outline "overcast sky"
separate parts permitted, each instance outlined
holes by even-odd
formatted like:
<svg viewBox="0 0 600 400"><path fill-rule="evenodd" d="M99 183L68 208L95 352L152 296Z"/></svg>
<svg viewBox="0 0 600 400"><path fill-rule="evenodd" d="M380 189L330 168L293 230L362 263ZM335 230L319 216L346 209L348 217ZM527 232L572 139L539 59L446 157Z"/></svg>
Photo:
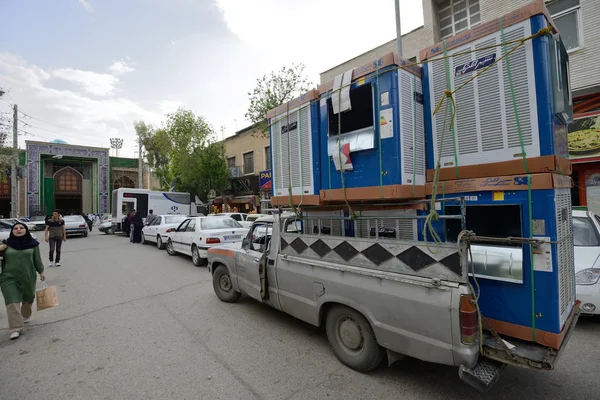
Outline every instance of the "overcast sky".
<svg viewBox="0 0 600 400"><path fill-rule="evenodd" d="M109 147L109 137L120 137L125 140L121 156L134 156L136 149L133 121L140 119L159 126L165 114L183 106L206 118L220 135L220 127L225 125L225 137L250 124L243 118L249 103L247 94L254 86L257 78L293 63L305 63L310 81L318 83L319 73L395 38L394 0L301 0L0 0L0 86L7 91L0 102L0 112L10 112L9 104L17 103L22 111L33 118L20 114L22 132L19 137L21 147L26 140L62 139L71 144ZM400 0L404 33L422 25L423 18L420 0Z"/></svg>

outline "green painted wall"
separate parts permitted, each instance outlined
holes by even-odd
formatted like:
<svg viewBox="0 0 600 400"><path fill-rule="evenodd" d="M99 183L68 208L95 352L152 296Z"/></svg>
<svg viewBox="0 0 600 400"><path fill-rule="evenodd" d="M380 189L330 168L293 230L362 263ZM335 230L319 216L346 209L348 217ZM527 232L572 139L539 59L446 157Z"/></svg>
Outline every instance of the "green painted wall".
<svg viewBox="0 0 600 400"><path fill-rule="evenodd" d="M50 214L55 207L54 198L54 178L44 178L43 187L43 197L41 202L46 208L46 214Z"/></svg>

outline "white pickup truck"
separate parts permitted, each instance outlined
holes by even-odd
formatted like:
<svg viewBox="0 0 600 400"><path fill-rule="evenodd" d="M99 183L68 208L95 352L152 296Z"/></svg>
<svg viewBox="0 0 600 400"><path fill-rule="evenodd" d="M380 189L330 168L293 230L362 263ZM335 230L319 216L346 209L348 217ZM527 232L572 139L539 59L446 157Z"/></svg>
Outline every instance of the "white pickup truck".
<svg viewBox="0 0 600 400"><path fill-rule="evenodd" d="M385 358L389 365L405 355L426 361L459 367L459 377L482 392L498 379L506 365L539 370L551 370L567 342L579 315L576 311L561 348L557 351L524 341L511 340L509 345L497 335L480 329L477 312L468 282L467 246L464 242L439 244L432 253L423 241L391 240L324 235L305 228L301 219L281 217L274 215L261 218L254 222L242 244L212 248L208 252L209 270L212 274L215 294L224 302L235 302L243 294L316 326L324 326L332 349L341 362L356 370L365 372L377 368ZM385 270L379 266L396 256L413 269L400 272Z"/></svg>

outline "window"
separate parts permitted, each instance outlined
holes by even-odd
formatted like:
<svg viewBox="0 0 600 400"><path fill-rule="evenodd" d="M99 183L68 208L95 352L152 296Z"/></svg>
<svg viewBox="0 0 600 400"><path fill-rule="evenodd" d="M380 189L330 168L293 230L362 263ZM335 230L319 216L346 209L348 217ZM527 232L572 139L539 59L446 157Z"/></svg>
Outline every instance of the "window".
<svg viewBox="0 0 600 400"><path fill-rule="evenodd" d="M243 155L244 166L243 164L244 171L244 174L250 174L254 173L254 167L253 152L249 152L244 154Z"/></svg>
<svg viewBox="0 0 600 400"><path fill-rule="evenodd" d="M181 223L177 229L177 233L178 232L186 231L185 230L190 220L185 220L185 221Z"/></svg>
<svg viewBox="0 0 600 400"><path fill-rule="evenodd" d="M258 223L253 225L251 239L252 248L256 251L264 252L267 244L271 237L273 229L273 223Z"/></svg>
<svg viewBox="0 0 600 400"><path fill-rule="evenodd" d="M185 231L188 232L195 232L196 220L190 220L190 221Z"/></svg>
<svg viewBox="0 0 600 400"><path fill-rule="evenodd" d="M600 246L600 241L597 233L592 219L585 217L577 217L573 219L573 238L574 246Z"/></svg>
<svg viewBox="0 0 600 400"><path fill-rule="evenodd" d="M547 4L548 9L560 34L562 40L567 50L567 51L576 49L582 47L581 32L580 7L580 0L557 0Z"/></svg>
<svg viewBox="0 0 600 400"><path fill-rule="evenodd" d="M373 97L371 84L365 84L350 90L350 99L352 106L351 110L342 113L341 124L339 118L340 114L334 114L331 97L327 101L328 112L329 120L329 136L335 136L339 133L343 134L352 132L367 128L373 128Z"/></svg>
<svg viewBox="0 0 600 400"><path fill-rule="evenodd" d="M151 226L156 226L161 225L162 219L162 217L158 216L160 217L158 217L152 222Z"/></svg>
<svg viewBox="0 0 600 400"><path fill-rule="evenodd" d="M232 168L236 166L236 157L230 157L228 158L227 159L227 163L229 168Z"/></svg>
<svg viewBox="0 0 600 400"><path fill-rule="evenodd" d="M209 217L207 218L203 218L201 222L201 229L204 230L216 229L239 228L243 227L236 221L230 218L219 218Z"/></svg>
<svg viewBox="0 0 600 400"><path fill-rule="evenodd" d="M185 217L181 216L169 216L165 217L165 224L176 224L180 223L185 220Z"/></svg>
<svg viewBox="0 0 600 400"><path fill-rule="evenodd" d="M265 159L265 168L266 170L270 170L271 168L271 161L270 146L266 146L265 149L265 155L264 153Z"/></svg>
<svg viewBox="0 0 600 400"><path fill-rule="evenodd" d="M442 0L438 6L438 14L440 34L441 38L444 39L466 30L479 23L480 21L480 11L479 0Z"/></svg>

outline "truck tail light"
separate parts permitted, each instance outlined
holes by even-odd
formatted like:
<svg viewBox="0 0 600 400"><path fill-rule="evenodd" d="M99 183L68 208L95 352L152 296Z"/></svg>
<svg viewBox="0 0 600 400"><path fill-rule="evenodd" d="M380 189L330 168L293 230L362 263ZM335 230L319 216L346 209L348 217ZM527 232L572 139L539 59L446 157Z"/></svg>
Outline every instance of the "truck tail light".
<svg viewBox="0 0 600 400"><path fill-rule="evenodd" d="M215 244L220 243L220 239L218 238L207 238L206 240L206 244Z"/></svg>
<svg viewBox="0 0 600 400"><path fill-rule="evenodd" d="M461 295L460 304L460 315L461 337L462 344L474 344L477 338L478 326L478 321L477 310L472 295Z"/></svg>

